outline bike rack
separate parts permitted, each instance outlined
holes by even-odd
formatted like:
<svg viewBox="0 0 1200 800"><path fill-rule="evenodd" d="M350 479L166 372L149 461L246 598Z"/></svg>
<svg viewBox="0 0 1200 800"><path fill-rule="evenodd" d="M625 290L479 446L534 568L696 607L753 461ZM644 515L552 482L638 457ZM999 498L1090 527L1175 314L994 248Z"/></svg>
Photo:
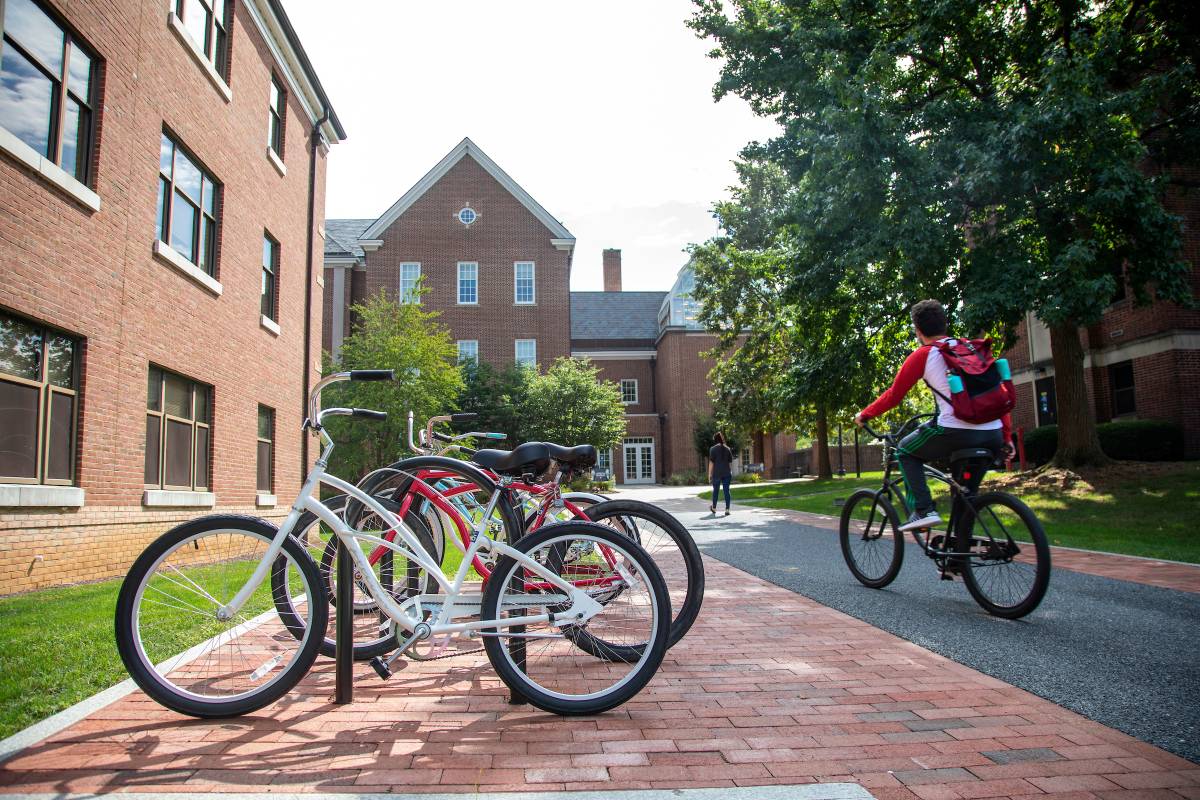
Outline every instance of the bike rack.
<svg viewBox="0 0 1200 800"><path fill-rule="evenodd" d="M335 670L336 680L335 703L340 705L351 703L353 699L353 664L354 660L353 645L353 563L345 545L339 538L336 561L337 577L335 630Z"/></svg>

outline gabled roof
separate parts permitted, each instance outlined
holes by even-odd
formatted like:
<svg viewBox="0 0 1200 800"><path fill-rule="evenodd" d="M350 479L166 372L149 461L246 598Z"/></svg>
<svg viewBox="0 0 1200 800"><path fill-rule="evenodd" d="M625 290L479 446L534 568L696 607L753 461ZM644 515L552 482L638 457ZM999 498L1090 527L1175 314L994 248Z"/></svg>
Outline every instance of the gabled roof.
<svg viewBox="0 0 1200 800"><path fill-rule="evenodd" d="M364 258L365 253L357 243L357 238L373 223L375 219L325 219L325 233L324 256Z"/></svg>
<svg viewBox="0 0 1200 800"><path fill-rule="evenodd" d="M357 238L365 240L379 240L386 229L433 186L454 166L463 158L469 155L541 222L545 225L555 240L562 240L561 245L573 247L575 238L563 225L539 204L472 141L465 138L391 207Z"/></svg>
<svg viewBox="0 0 1200 800"><path fill-rule="evenodd" d="M658 337L658 311L668 292L623 291L619 292L570 292L571 339L578 340L654 340Z"/></svg>

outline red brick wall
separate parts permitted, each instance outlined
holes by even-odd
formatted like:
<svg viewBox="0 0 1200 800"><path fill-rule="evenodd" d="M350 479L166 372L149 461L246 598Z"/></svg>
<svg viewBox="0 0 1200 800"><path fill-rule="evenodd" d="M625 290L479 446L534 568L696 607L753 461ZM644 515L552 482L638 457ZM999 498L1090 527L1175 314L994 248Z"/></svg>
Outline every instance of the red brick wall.
<svg viewBox="0 0 1200 800"><path fill-rule="evenodd" d="M659 410L668 414L664 426L664 453L663 460L664 476L690 469L702 469L703 465L693 445L693 435L696 417L711 413L712 404L707 393L711 387L708 374L713 365L712 361L701 356L701 352L711 349L716 343L716 338L708 334L669 329L659 340L656 373L656 396L659 400Z"/></svg>
<svg viewBox="0 0 1200 800"><path fill-rule="evenodd" d="M394 297L398 292L401 262L419 262L427 291L422 300L426 308L443 312L439 321L449 327L453 339L478 339L480 359L501 367L514 361L514 339L536 338L538 359L543 368L570 352L570 322L568 253L551 245L552 233L468 154L450 170L383 233L384 246L367 254L365 291L368 296L384 290ZM457 306L457 262L472 261L479 263L479 305ZM514 265L516 261L535 261L536 305L514 304ZM467 203L480 215L470 227L464 226L455 218L458 211Z"/></svg>
<svg viewBox="0 0 1200 800"><path fill-rule="evenodd" d="M599 359L592 362L595 367L599 368L599 378L619 384L621 379L633 379L638 381L638 402L624 406L626 414L656 413L654 378L654 368L650 359L635 359L621 360Z"/></svg>
<svg viewBox="0 0 1200 800"><path fill-rule="evenodd" d="M0 155L0 305L85 339L77 483L87 491L85 511L49 515L65 526L101 507L121 507L124 522L149 516L142 508L147 370L151 362L213 386L212 487L220 507L254 507L257 404L276 408L276 492L282 499L297 492L301 468L299 422L302 406L306 236L309 163L308 121L292 92L288 94L286 176L281 178L265 156L267 108L273 61L245 9L235 3L229 84L234 98L226 104L167 25L166 5L80 1L55 5L105 63L94 187L102 202L99 212L89 212L4 154ZM160 136L165 124L224 187L219 246L219 298L153 257ZM278 338L258 324L263 229L281 245ZM325 158L318 155L317 223L322 222ZM314 356L319 355L320 306L313 302Z"/></svg>

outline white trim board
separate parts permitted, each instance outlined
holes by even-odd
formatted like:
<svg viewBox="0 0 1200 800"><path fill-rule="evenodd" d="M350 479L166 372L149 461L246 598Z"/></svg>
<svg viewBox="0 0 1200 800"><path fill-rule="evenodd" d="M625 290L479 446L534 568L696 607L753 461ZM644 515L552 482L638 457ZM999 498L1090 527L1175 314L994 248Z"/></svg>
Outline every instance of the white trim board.
<svg viewBox="0 0 1200 800"><path fill-rule="evenodd" d="M862 786L850 783L831 783L827 784L780 785L730 788L660 789L613 791L566 791L536 792L537 800L874 800L874 796ZM530 793L477 793L397 794L297 793L233 793L185 792L173 793L155 792L153 796L159 800L211 800L215 797L225 800L368 800L529 800ZM87 793L37 793L33 794L0 794L0 798L27 800L97 800L103 796Z"/></svg>
<svg viewBox="0 0 1200 800"><path fill-rule="evenodd" d="M399 217L431 188L454 166L466 156L470 156L530 212L551 232L553 244L561 249L572 249L576 238L493 161L470 138L465 138L365 231L360 236L360 244L380 240L383 234Z"/></svg>

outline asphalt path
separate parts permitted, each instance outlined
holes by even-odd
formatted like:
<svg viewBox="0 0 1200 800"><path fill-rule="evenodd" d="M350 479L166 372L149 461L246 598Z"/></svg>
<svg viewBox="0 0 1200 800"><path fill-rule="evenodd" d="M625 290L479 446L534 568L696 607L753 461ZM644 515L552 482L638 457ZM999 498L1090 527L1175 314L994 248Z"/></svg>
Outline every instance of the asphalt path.
<svg viewBox="0 0 1200 800"><path fill-rule="evenodd" d="M1020 622L988 616L973 600L961 581L940 581L933 563L909 540L902 571L890 586L880 591L864 587L852 577L843 559L836 533L787 520L775 512L736 505L730 517L712 517L704 500L653 498L688 526L703 553L871 624L967 666L1041 696L1082 715L1200 764L1200 595L1061 570L1052 571L1049 591L1038 609Z"/></svg>

